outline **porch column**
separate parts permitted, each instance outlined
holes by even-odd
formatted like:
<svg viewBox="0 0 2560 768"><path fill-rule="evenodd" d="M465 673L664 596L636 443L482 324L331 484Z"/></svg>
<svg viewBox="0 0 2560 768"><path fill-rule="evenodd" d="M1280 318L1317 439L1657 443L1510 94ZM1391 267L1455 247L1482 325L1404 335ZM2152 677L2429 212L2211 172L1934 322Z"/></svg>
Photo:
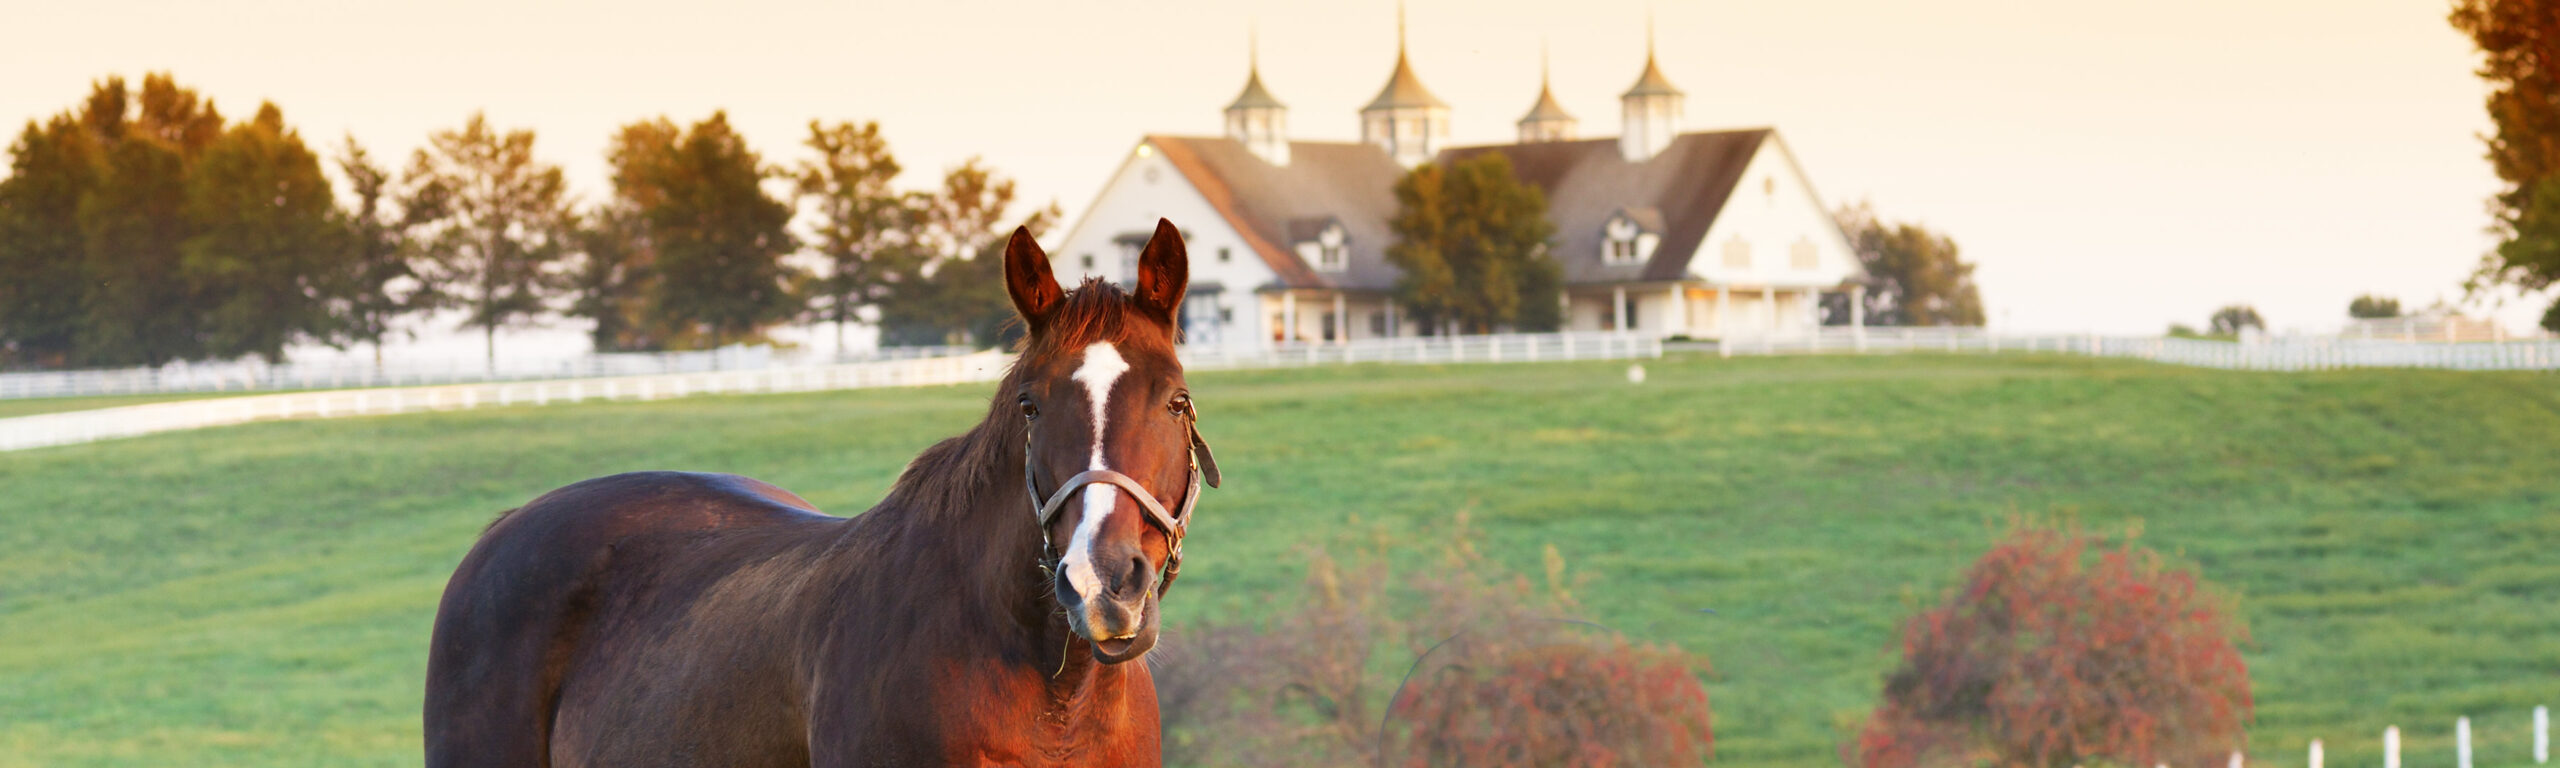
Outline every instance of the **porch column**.
<svg viewBox="0 0 2560 768"><path fill-rule="evenodd" d="M1396 313L1396 307L1393 297L1389 296L1385 303L1385 316L1386 322L1385 337L1392 338L1400 335L1400 329L1399 320Z"/></svg>
<svg viewBox="0 0 2560 768"><path fill-rule="evenodd" d="M1670 308L1666 313L1666 322L1671 323L1671 327L1664 329L1664 336L1686 334L1690 332L1690 320L1683 284L1673 283L1667 290Z"/></svg>
<svg viewBox="0 0 2560 768"><path fill-rule="evenodd" d="M1333 297L1333 310L1336 334L1335 339L1336 344L1347 344L1351 334L1349 318L1347 312L1347 301L1345 295L1342 291L1337 290Z"/></svg>
<svg viewBox="0 0 2560 768"><path fill-rule="evenodd" d="M1866 346L1866 340L1864 332L1864 324L1863 299L1866 288L1862 285L1852 285L1850 296L1851 305L1850 310L1851 327L1857 350L1864 353Z"/></svg>
<svg viewBox="0 0 2560 768"><path fill-rule="evenodd" d="M1716 298L1716 329L1719 339L1727 338L1731 335L1730 316L1730 289L1728 285L1718 284Z"/></svg>
<svg viewBox="0 0 2560 768"><path fill-rule="evenodd" d="M1294 341L1298 338L1296 311L1296 303L1294 291L1283 290L1283 324L1281 341Z"/></svg>
<svg viewBox="0 0 2560 768"><path fill-rule="evenodd" d="M1623 285L1613 286L1612 293L1612 311L1615 324L1612 330L1622 333L1627 331L1626 293Z"/></svg>
<svg viewBox="0 0 2560 768"><path fill-rule="evenodd" d="M1764 286L1762 291L1764 304L1766 307L1767 331L1773 334L1779 329L1779 324L1780 315L1775 304L1775 291L1774 286Z"/></svg>

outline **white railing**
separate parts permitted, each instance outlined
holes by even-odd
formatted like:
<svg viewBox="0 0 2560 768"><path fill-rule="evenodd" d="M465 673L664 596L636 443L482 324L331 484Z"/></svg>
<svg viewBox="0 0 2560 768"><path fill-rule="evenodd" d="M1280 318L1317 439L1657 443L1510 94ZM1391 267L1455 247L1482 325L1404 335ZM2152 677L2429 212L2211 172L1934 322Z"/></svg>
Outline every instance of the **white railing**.
<svg viewBox="0 0 2560 768"><path fill-rule="evenodd" d="M2551 758L2551 730L2549 708L2537 705L2531 712L2531 756L2533 765L2548 765ZM2454 768L2474 768L2474 749L2470 717L2458 717L2454 723L2455 747ZM2384 768L2402 768L2401 732L2397 726L2385 727L2381 735ZM2322 740L2314 739L2307 746L2307 768L2324 768L2325 752ZM2235 768L2242 767L2242 756L2235 752L2231 764Z"/></svg>
<svg viewBox="0 0 2560 768"><path fill-rule="evenodd" d="M51 397L246 391L274 391L612 377L757 370L841 363L947 357L973 351L965 347L891 347L855 355L821 356L763 346L734 346L714 350L656 353L612 353L540 358L505 358L492 363L480 358L393 359L378 365L368 360L344 359L271 365L255 359L206 362L175 362L156 367L0 373L0 399Z"/></svg>
<svg viewBox="0 0 2560 768"><path fill-rule="evenodd" d="M376 415L514 405L536 405L594 400L656 400L702 394L780 393L899 386L938 385L990 381L1000 377L1011 356L991 351L961 356L734 371L299 392L201 399L26 416L0 420L0 452L162 432L283 419Z"/></svg>
<svg viewBox="0 0 2560 768"><path fill-rule="evenodd" d="M774 393L991 381L1000 377L1011 355L989 351L932 358L791 366L777 356L756 368L655 374L309 391L166 402L0 419L0 451L77 443L160 432L269 420L391 414L508 405L564 403L591 400L651 400L700 394ZM1661 340L1611 332L1376 339L1339 344L1295 343L1243 354L1211 348L1184 348L1185 365L1200 368L1258 368L1351 363L1481 363L1646 358L1662 355Z"/></svg>
<svg viewBox="0 0 2560 768"><path fill-rule="evenodd" d="M1792 354L1904 352L2052 352L2141 359L2165 363L2240 370L2292 371L2374 367L2435 368L2461 370L2560 370L2560 340L2542 339L2468 343L2436 343L2321 337L2273 337L2244 343L2193 339L2072 334L1994 334L1977 327L1872 327L1861 329L1831 327L1816 332L1732 337L1715 346L1724 356Z"/></svg>
<svg viewBox="0 0 2560 768"><path fill-rule="evenodd" d="M1195 369L1284 367L1323 364L1368 363L1495 363L1646 358L1661 357L1665 348L1662 339L1632 334L1601 332L1572 332L1564 333L1380 338L1342 342L1291 342L1242 353L1221 348L1185 348L1181 354L1185 367Z"/></svg>

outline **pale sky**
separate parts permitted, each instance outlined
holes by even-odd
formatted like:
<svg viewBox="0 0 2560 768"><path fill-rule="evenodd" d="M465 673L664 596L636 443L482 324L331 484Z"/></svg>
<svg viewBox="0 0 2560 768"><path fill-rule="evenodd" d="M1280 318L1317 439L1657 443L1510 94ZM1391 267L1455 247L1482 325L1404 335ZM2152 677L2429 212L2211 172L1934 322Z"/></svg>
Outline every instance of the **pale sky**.
<svg viewBox="0 0 2560 768"><path fill-rule="evenodd" d="M1551 45L1556 93L1590 137L1617 133L1617 97L1640 72L1648 7L1655 16L1662 69L1687 94L1688 129L1776 126L1829 204L1868 199L1889 219L1916 219L1954 236L1977 271L1993 323L2019 329L2155 333L2174 320L2197 324L2222 303L2253 302L2277 328L2333 328L2358 292L2393 294L2411 307L2450 297L2488 246L2484 200L2498 189L2475 135L2488 129L2469 44L2446 24L2443 0L1953 0L1929 3L1886 0L1581 0L1564 4L1410 0L1410 49L1419 77L1452 107L1458 144L1506 142L1536 93L1540 44ZM0 47L0 116L10 130L72 106L96 77L169 70L239 118L272 99L308 140L333 146L349 132L385 156L404 159L429 134L484 108L496 125L537 129L539 153L564 167L585 200L605 195L603 144L616 125L662 114L687 123L723 108L770 162L797 161L808 120L879 120L917 187L973 154L1019 179L1029 201L1057 200L1073 217L1142 133L1216 135L1222 107L1245 81L1247 31L1258 27L1264 81L1288 106L1295 139L1356 140L1356 111L1384 82L1394 58L1395 8L1388 0L1272 2L503 2L0 2L10 41ZM2540 302L2500 312L2511 328L2529 327Z"/></svg>

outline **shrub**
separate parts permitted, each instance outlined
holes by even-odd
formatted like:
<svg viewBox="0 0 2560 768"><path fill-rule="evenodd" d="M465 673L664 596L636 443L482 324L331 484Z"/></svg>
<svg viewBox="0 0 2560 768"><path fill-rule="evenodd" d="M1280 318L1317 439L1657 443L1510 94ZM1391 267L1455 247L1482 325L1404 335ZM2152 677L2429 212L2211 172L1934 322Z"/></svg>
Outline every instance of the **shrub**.
<svg viewBox="0 0 2560 768"><path fill-rule="evenodd" d="M1883 700L1865 724L1848 758L1862 768L1989 764L2009 768L2059 768L2099 761L2122 765L2209 765L2239 746L2252 706L2247 670L2234 644L2246 638L2226 604L2206 593L2190 571L2167 567L2156 553L2129 544L2088 557L2097 539L2073 531L2020 526L1975 563L1941 604L1912 618L1901 631L1902 664L1886 677Z"/></svg>
<svg viewBox="0 0 2560 768"><path fill-rule="evenodd" d="M1544 588L1491 565L1477 553L1462 514L1441 562L1398 580L1375 551L1347 566L1320 549L1312 552L1302 594L1293 607L1266 617L1268 623L1215 624L1183 631L1155 669L1169 765L1611 766L1695 764L1713 749L1707 695L1694 673L1705 661L1671 647L1634 644L1609 629L1569 619L1577 610L1560 554L1548 547ZM1409 675L1400 679L1378 673L1380 660Z"/></svg>

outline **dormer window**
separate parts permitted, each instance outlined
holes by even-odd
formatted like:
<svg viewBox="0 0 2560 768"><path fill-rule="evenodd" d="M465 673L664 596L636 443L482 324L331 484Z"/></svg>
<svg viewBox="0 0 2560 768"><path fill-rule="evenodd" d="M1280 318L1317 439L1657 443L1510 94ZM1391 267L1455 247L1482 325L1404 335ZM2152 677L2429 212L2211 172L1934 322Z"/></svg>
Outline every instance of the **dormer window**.
<svg viewBox="0 0 2560 768"><path fill-rule="evenodd" d="M1604 264L1617 265L1642 263L1650 257L1658 240L1659 216L1650 209L1620 210L1604 224L1602 254Z"/></svg>
<svg viewBox="0 0 2560 768"><path fill-rule="evenodd" d="M1341 272L1347 270L1349 258L1348 233L1338 219L1327 218L1315 220L1302 220L1290 223L1299 257L1316 270L1326 272Z"/></svg>

